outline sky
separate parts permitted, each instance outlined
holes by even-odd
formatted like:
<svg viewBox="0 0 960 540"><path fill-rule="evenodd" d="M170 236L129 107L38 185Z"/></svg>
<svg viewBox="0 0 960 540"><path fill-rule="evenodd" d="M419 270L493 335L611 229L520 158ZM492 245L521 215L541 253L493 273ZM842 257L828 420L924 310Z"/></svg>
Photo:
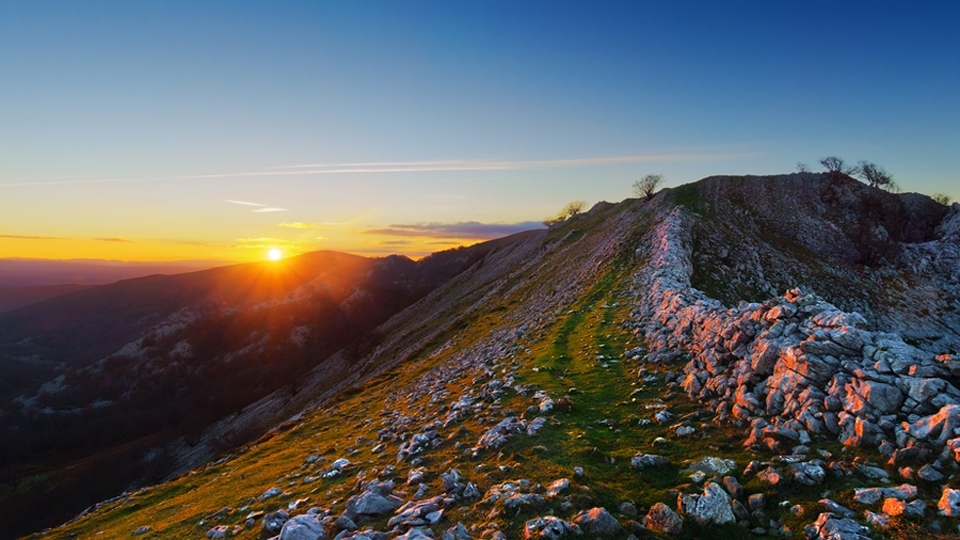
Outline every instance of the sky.
<svg viewBox="0 0 960 540"><path fill-rule="evenodd" d="M617 202L632 195L631 183L645 174L661 173L668 188L718 174L780 174L830 155L874 161L890 171L903 190L960 196L960 2L498 2L243 2L0 2L0 257L241 261L262 259L273 246L289 255L323 248L374 256L400 252L414 257L535 227L572 200Z"/></svg>

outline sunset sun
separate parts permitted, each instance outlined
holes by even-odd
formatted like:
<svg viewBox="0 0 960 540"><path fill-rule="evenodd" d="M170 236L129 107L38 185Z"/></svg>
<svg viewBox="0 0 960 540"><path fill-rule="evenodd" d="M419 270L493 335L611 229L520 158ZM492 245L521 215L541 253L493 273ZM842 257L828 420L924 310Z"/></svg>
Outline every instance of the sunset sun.
<svg viewBox="0 0 960 540"><path fill-rule="evenodd" d="M276 248L271 248L268 252L268 259L272 261L276 261L281 259L283 254L281 250Z"/></svg>

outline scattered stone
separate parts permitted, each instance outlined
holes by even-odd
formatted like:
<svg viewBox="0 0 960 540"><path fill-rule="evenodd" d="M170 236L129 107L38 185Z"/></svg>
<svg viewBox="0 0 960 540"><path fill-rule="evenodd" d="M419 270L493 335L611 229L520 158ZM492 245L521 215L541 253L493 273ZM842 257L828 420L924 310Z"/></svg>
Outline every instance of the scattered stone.
<svg viewBox="0 0 960 540"><path fill-rule="evenodd" d="M671 535L678 535L682 533L683 518L672 510L671 508L663 503L659 502L652 506L642 522L643 526L654 532Z"/></svg>
<svg viewBox="0 0 960 540"><path fill-rule="evenodd" d="M684 437L695 433L696 429L692 427L688 426L679 426L676 431L678 437Z"/></svg>
<svg viewBox="0 0 960 540"><path fill-rule="evenodd" d="M823 498L818 503L825 508L829 512L831 512L845 518L852 518L856 516L856 512L832 500L827 498Z"/></svg>
<svg viewBox="0 0 960 540"><path fill-rule="evenodd" d="M642 469L646 467L652 467L665 466L670 464L669 459L663 456L650 454L638 453L631 460L631 465L633 468Z"/></svg>
<svg viewBox="0 0 960 540"><path fill-rule="evenodd" d="M591 509L582 511L573 518L573 522L592 537L606 537L619 535L624 529L620 524L605 508L600 507L596 507Z"/></svg>
<svg viewBox="0 0 960 540"><path fill-rule="evenodd" d="M732 498L736 500L742 498L744 490L742 486L736 478L732 476L724 476L722 480L725 489Z"/></svg>
<svg viewBox="0 0 960 540"><path fill-rule="evenodd" d="M918 490L916 486L909 484L902 484L901 486L889 488L882 488L883 496L895 498L903 500L907 500L915 498L918 494Z"/></svg>
<svg viewBox="0 0 960 540"><path fill-rule="evenodd" d="M702 524L714 523L716 524L733 523L736 519L732 511L730 498L722 487L712 482L707 482L704 486L703 495L696 494L690 495L681 493L678 497L678 507L682 513L691 517Z"/></svg>
<svg viewBox="0 0 960 540"><path fill-rule="evenodd" d="M917 473L917 477L924 481L931 482L939 482L944 479L944 475L928 464L922 466Z"/></svg>
<svg viewBox="0 0 960 540"><path fill-rule="evenodd" d="M938 502L938 507L942 515L949 517L960 517L960 489L952 489L946 486L944 486L941 497Z"/></svg>
<svg viewBox="0 0 960 540"><path fill-rule="evenodd" d="M859 503L870 505L872 505L880 501L884 494L883 488L855 488L854 500Z"/></svg>
<svg viewBox="0 0 960 540"><path fill-rule="evenodd" d="M208 530L205 536L210 539L217 540L226 538L230 531L230 527L225 525L221 525L211 528L213 529Z"/></svg>
<svg viewBox="0 0 960 540"><path fill-rule="evenodd" d="M902 516L915 519L921 519L925 516L926 504L922 501L918 500L908 503L896 498L886 498L882 507L883 513L892 516Z"/></svg>
<svg viewBox="0 0 960 540"><path fill-rule="evenodd" d="M262 501L279 495L282 493L282 489L278 487L272 487L259 496L257 500Z"/></svg>
<svg viewBox="0 0 960 540"><path fill-rule="evenodd" d="M524 538L528 539L545 538L550 540L554 540L567 537L573 535L581 535L582 531L579 526L571 524L563 520L553 516L544 516L526 522L524 532Z"/></svg>
<svg viewBox="0 0 960 540"><path fill-rule="evenodd" d="M262 526L264 531L265 531L271 535L279 533L284 524L291 518L285 510L278 510L278 511L266 514L264 517Z"/></svg>
<svg viewBox="0 0 960 540"><path fill-rule="evenodd" d="M662 410L657 412L654 416L655 421L660 424L664 424L668 423L673 420L674 416L672 413L666 410Z"/></svg>
<svg viewBox="0 0 960 540"><path fill-rule="evenodd" d="M150 532L153 529L149 526L141 526L136 529L132 534L135 535L142 535Z"/></svg>
<svg viewBox="0 0 960 540"><path fill-rule="evenodd" d="M466 527L462 523L458 522L457 525L446 530L443 535L442 540L472 540L472 537Z"/></svg>
<svg viewBox="0 0 960 540"><path fill-rule="evenodd" d="M302 514L294 517L287 521L283 526L280 533L280 540L321 540L325 538L325 533L323 523L316 514Z"/></svg>
<svg viewBox="0 0 960 540"><path fill-rule="evenodd" d="M546 496L549 498L554 498L560 495L561 492L568 489L570 487L570 483L569 479L564 478L556 480L547 487Z"/></svg>
<svg viewBox="0 0 960 540"><path fill-rule="evenodd" d="M426 469L422 467L416 467L418 468L413 468L409 471L407 479L407 484L410 485L420 484L423 480L426 473Z"/></svg>
<svg viewBox="0 0 960 540"><path fill-rule="evenodd" d="M633 502L627 501L623 501L618 506L618 511L622 514L633 517L633 516L637 516L639 512L637 506Z"/></svg>
<svg viewBox="0 0 960 540"><path fill-rule="evenodd" d="M359 516L378 516L392 513L401 501L385 497L379 493L372 491L367 491L359 495L352 497L347 501L345 515L353 519Z"/></svg>
<svg viewBox="0 0 960 540"><path fill-rule="evenodd" d="M726 475L736 467L736 463L732 460L713 457L705 457L690 464L684 471L701 471L710 476L715 476Z"/></svg>
<svg viewBox="0 0 960 540"><path fill-rule="evenodd" d="M478 443L478 448L482 447L490 449L497 449L504 445L508 438L513 434L524 432L526 429L526 425L524 421L516 417L508 417L482 435Z"/></svg>
<svg viewBox="0 0 960 540"><path fill-rule="evenodd" d="M778 485L781 479L779 472L775 468L768 466L766 469L762 470L757 473L757 478L762 482L774 486Z"/></svg>
<svg viewBox="0 0 960 540"><path fill-rule="evenodd" d="M762 511L766 503L766 499L764 493L758 493L748 496L748 507L751 512Z"/></svg>
<svg viewBox="0 0 960 540"><path fill-rule="evenodd" d="M808 540L869 540L869 529L850 518L839 518L829 512L825 512L820 514L815 522L805 527L804 531Z"/></svg>
<svg viewBox="0 0 960 540"><path fill-rule="evenodd" d="M869 510L865 510L864 514L866 522L873 526L884 529L889 527L891 523L891 519L889 515L882 513L875 513Z"/></svg>
<svg viewBox="0 0 960 540"><path fill-rule="evenodd" d="M536 436L541 429L547 424L547 419L543 417L537 417L527 426L526 431L528 436Z"/></svg>

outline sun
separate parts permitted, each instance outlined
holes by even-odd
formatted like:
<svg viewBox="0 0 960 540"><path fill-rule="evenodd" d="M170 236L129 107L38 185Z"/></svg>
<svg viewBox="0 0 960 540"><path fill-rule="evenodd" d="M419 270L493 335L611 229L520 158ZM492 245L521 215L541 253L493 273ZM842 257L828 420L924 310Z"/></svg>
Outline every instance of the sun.
<svg viewBox="0 0 960 540"><path fill-rule="evenodd" d="M268 256L269 260L274 261L280 260L283 254L281 250L276 248L271 248L268 252Z"/></svg>

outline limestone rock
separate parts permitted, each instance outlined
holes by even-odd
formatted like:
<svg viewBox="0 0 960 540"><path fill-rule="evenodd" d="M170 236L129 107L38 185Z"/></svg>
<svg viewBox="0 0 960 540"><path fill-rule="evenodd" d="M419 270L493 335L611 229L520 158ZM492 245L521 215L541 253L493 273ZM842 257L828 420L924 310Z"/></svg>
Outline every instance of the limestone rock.
<svg viewBox="0 0 960 540"><path fill-rule="evenodd" d="M938 508L941 514L950 517L960 517L960 490L951 488L944 486L941 497L938 502Z"/></svg>
<svg viewBox="0 0 960 540"><path fill-rule="evenodd" d="M573 518L573 522L592 537L608 537L618 535L623 529L619 522L604 508L600 507L596 507L591 509L580 512Z"/></svg>
<svg viewBox="0 0 960 540"><path fill-rule="evenodd" d="M529 539L546 538L544 539L555 540L572 536L578 536L584 534L579 526L571 524L563 520L553 516L546 516L531 520L526 522L524 530L524 538Z"/></svg>
<svg viewBox="0 0 960 540"><path fill-rule="evenodd" d="M283 526L280 533L280 540L321 540L325 538L325 532L322 522L316 514L302 514L294 517L287 521Z"/></svg>
<svg viewBox="0 0 960 540"><path fill-rule="evenodd" d="M658 502L652 506L642 522L643 526L652 531L659 533L671 535L678 535L682 533L683 518L672 510L671 508L663 503Z"/></svg>
<svg viewBox="0 0 960 540"><path fill-rule="evenodd" d="M269 535L273 535L279 533L282 527L290 518L289 514L283 510L279 510L265 515L264 516L262 526L264 531Z"/></svg>
<svg viewBox="0 0 960 540"><path fill-rule="evenodd" d="M669 465L670 463L669 459L663 456L651 454L637 453L631 460L631 466L638 469L642 469L646 467L655 467Z"/></svg>
<svg viewBox="0 0 960 540"><path fill-rule="evenodd" d="M813 486L822 483L826 477L826 473L822 466L822 462L815 461L805 462L790 464L789 468L796 481L804 485Z"/></svg>
<svg viewBox="0 0 960 540"><path fill-rule="evenodd" d="M682 513L689 516L702 524L714 523L719 524L732 523L736 520L731 507L731 499L724 489L715 483L707 482L704 486L703 494L690 495L681 493L678 497L678 507Z"/></svg>
<svg viewBox="0 0 960 540"><path fill-rule="evenodd" d="M870 540L868 528L849 518L839 518L829 512L825 512L820 514L815 522L805 527L805 531L806 537L810 540Z"/></svg>

